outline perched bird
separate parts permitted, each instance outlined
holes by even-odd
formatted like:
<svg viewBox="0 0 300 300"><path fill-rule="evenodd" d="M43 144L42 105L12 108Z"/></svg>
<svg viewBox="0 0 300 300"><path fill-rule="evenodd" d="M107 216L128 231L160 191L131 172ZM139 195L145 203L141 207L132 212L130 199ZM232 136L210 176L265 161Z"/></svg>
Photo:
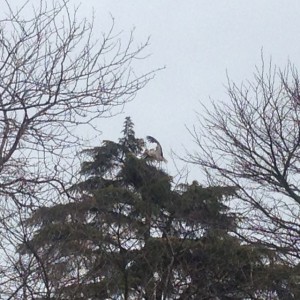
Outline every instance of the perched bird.
<svg viewBox="0 0 300 300"><path fill-rule="evenodd" d="M160 144L156 139L151 136L147 136L146 139L151 143L156 143L156 148L154 149L146 149L143 155L144 158L146 159L155 160L160 162L162 161L166 163L168 161L163 157L163 153L162 148Z"/></svg>

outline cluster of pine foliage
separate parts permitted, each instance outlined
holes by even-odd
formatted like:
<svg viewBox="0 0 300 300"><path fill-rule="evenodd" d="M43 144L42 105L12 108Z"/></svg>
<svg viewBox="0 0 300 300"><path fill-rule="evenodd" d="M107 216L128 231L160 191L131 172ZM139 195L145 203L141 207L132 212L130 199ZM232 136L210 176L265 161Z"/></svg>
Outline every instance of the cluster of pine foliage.
<svg viewBox="0 0 300 300"><path fill-rule="evenodd" d="M290 266L284 262L276 251L258 244L247 244L237 234L237 224L243 220L231 211L227 201L236 195L236 186L216 186L204 187L196 181L174 185L172 177L164 171L158 163L144 159L141 139L136 138L132 121L128 116L125 121L121 137L118 142L104 141L100 146L83 151L86 159L81 166L81 180L68 191L72 196L66 203L39 208L27 219L26 224L32 228L33 235L19 247L19 253L29 261L35 261L36 266L26 279L34 299L143 299L147 300L176 299L300 299L300 267Z"/></svg>

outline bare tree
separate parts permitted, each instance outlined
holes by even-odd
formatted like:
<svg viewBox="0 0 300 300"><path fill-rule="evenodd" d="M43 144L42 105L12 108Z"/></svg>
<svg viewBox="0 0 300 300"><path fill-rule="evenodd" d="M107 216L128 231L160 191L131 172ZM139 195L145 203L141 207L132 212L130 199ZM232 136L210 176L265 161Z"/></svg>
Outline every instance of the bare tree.
<svg viewBox="0 0 300 300"><path fill-rule="evenodd" d="M263 61L261 69L257 67L253 80L245 82L239 86L228 80L227 92L230 100L217 103L212 103L212 107L204 109L204 113L199 115L199 123L191 132L198 147L196 152L188 154L187 160L202 167L210 179L224 181L238 187L235 204L236 209L240 212L245 221L244 226L239 233L243 233L247 240L253 242L263 242L270 247L279 250L288 257L300 257L300 183L300 95L299 78L296 68L289 62L284 70L279 69L271 63L266 67Z"/></svg>
<svg viewBox="0 0 300 300"><path fill-rule="evenodd" d="M46 202L56 201L59 195L66 193L67 184L72 180L72 171L71 167L75 149L85 143L79 133L89 125L94 130L100 130L96 123L99 118L111 116L121 109L124 104L133 99L139 89L143 88L154 75L154 71L137 76L133 71L135 62L145 57L144 52L149 40L135 48L132 31L125 43L121 41L122 36L114 33L114 23L107 33L101 33L98 28L96 32L92 21L77 18L78 8L70 9L68 1L54 1L49 5L48 1L41 0L38 6L32 6L30 0L18 9L10 6L9 1L4 1L0 18L0 199L1 203L0 214L0 267L1 281L0 293L14 300L14 294L27 285L26 278L29 278L31 267L43 267L36 254L35 260L20 261L14 253L16 245L28 241L31 234L22 221L32 209Z"/></svg>

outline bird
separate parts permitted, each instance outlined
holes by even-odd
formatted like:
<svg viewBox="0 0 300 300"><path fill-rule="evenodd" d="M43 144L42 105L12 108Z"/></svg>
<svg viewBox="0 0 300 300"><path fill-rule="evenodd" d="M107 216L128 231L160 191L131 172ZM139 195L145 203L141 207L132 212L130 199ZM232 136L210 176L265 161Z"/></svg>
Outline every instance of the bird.
<svg viewBox="0 0 300 300"><path fill-rule="evenodd" d="M154 143L156 144L156 148L154 149L146 149L144 152L143 157L146 159L155 160L161 162L163 162L162 161L166 163L168 161L164 158L162 148L160 144L155 138L151 136L147 136L146 138L150 143Z"/></svg>

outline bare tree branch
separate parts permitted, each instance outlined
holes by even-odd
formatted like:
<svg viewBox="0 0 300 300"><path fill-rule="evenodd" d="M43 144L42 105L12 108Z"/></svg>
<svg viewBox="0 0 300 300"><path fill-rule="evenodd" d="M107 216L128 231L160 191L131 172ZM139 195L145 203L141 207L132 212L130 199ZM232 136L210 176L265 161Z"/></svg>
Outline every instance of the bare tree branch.
<svg viewBox="0 0 300 300"><path fill-rule="evenodd" d="M149 44L149 39L136 48L132 31L127 39L120 33L114 33L114 19L108 32L103 33L94 27L94 20L78 19L78 8L71 9L68 0L50 2L41 0L38 6L33 6L29 0L16 9L10 1L5 1L0 16L0 199L1 203L0 216L0 251L1 255L0 270L0 293L12 299L24 291L23 299L30 298L30 289L34 289L36 282L43 282L49 297L52 287L47 285L47 270L35 249L31 249L33 255L20 261L14 252L18 245L27 241L32 233L22 222L31 211L42 205L49 205L57 201L67 201L71 196L68 192L68 188L72 183L77 174L74 170L77 166L74 162L75 153L85 142L82 132L90 126L94 132L101 132L98 122L99 118L111 117L122 110L123 106L134 98L137 92L153 78L155 70L138 76L134 71L136 64L146 57L145 50ZM43 277L36 280L32 276L34 268L45 269Z"/></svg>
<svg viewBox="0 0 300 300"><path fill-rule="evenodd" d="M188 153L186 160L194 164L201 166L205 173L221 181L229 183L238 187L237 198L234 204L239 212L243 212L246 222L243 232L249 234L248 240L257 241L263 240L269 246L277 249L281 249L284 254L291 254L299 258L299 236L300 224L299 220L300 206L299 172L300 168L300 132L299 79L297 71L292 64L288 63L285 70L279 70L271 62L267 67L262 59L262 69L257 68L253 80L238 86L229 80L227 90L229 101L213 102L211 108L202 107L205 113L199 115L199 124L190 131L198 147L195 153Z"/></svg>

